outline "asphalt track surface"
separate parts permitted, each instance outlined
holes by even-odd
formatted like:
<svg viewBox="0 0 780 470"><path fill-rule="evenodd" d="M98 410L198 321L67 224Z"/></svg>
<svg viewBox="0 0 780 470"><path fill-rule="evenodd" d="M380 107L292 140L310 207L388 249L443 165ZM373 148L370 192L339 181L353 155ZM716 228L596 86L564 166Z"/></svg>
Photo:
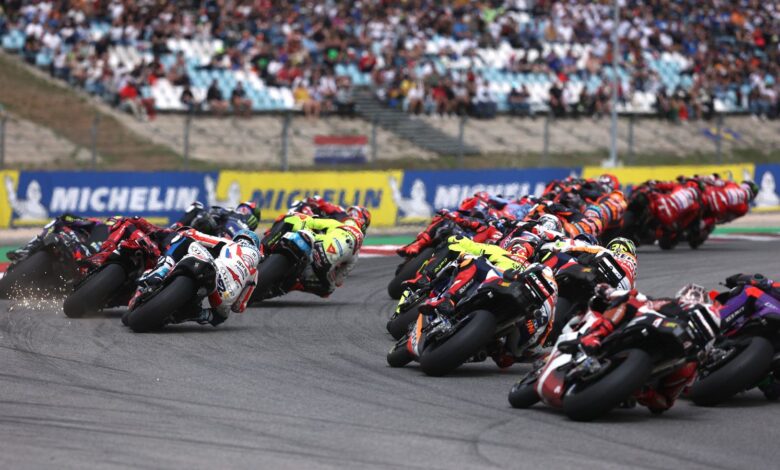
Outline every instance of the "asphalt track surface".
<svg viewBox="0 0 780 470"><path fill-rule="evenodd" d="M120 310L85 319L68 320L57 305L23 305L0 300L0 468L84 468L88 467L181 468L498 468L777 468L777 430L780 425L780 409L756 392L744 394L726 406L702 409L684 401L662 416L653 416L644 408L614 411L606 420L587 424L573 423L560 414L540 405L525 411L511 409L505 400L510 386L528 367L519 365L500 372L491 362L467 365L448 378L427 378L413 366L395 370L386 366L385 353L392 343L383 328L392 306L384 290L397 258L362 259L346 286L327 300L295 294L254 308L216 328L193 325L174 326L156 334L132 334L119 323ZM727 274L744 269L780 276L780 243L712 242L695 253L685 247L670 253L651 248L640 251L640 289L650 294L668 294L687 281L696 281L713 289Z"/></svg>

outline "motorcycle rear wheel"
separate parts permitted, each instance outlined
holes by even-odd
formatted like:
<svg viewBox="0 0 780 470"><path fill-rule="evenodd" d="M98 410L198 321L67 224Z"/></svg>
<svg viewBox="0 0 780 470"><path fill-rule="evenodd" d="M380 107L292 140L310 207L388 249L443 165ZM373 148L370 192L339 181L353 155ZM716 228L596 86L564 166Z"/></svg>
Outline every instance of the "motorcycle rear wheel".
<svg viewBox="0 0 780 470"><path fill-rule="evenodd" d="M49 252L43 251L37 251L28 257L22 260L11 269L7 271L0 281L0 298L6 299L13 298L22 297L33 293L36 288L40 288L42 283L52 276L53 272L53 257Z"/></svg>
<svg viewBox="0 0 780 470"><path fill-rule="evenodd" d="M104 308L106 304L122 285L126 279L126 275L124 269L121 265L113 263L105 266L101 270L89 277L74 290L65 300L63 304L64 314L70 318L78 318L90 312L94 312Z"/></svg>
<svg viewBox="0 0 780 470"><path fill-rule="evenodd" d="M260 296L268 292L273 287L279 284L289 275L293 265L291 261L285 256L279 253L275 253L268 256L258 267L258 276L257 285L255 289L255 293L252 297L250 303L258 302L264 300Z"/></svg>
<svg viewBox="0 0 780 470"><path fill-rule="evenodd" d="M391 298L396 299L400 299L404 289L401 284L405 281L413 278L424 262L428 260L434 253L434 247L427 247L422 250L414 257L407 261L403 265L388 285L388 293Z"/></svg>
<svg viewBox="0 0 780 470"><path fill-rule="evenodd" d="M769 373L774 353L774 348L768 340L762 337L752 337L749 344L725 364L700 380L696 381L691 387L687 395L697 406L714 406L724 402L741 391L751 388Z"/></svg>
<svg viewBox="0 0 780 470"><path fill-rule="evenodd" d="M491 312L484 310L477 310L470 314L470 319L467 324L442 343L426 347L419 359L420 367L427 376L443 376L454 370L480 351L494 336L496 332L496 319Z"/></svg>
<svg viewBox="0 0 780 470"><path fill-rule="evenodd" d="M617 406L646 382L652 372L653 360L647 352L639 349L630 349L626 351L627 356L623 361L596 381L581 390L575 390L567 392L563 399L563 410L570 419L577 421L591 421L607 413Z"/></svg>
<svg viewBox="0 0 780 470"><path fill-rule="evenodd" d="M177 277L153 297L133 311L128 312L127 319L127 324L133 331L138 333L158 330L165 326L172 314L191 301L198 291L194 280L184 275Z"/></svg>

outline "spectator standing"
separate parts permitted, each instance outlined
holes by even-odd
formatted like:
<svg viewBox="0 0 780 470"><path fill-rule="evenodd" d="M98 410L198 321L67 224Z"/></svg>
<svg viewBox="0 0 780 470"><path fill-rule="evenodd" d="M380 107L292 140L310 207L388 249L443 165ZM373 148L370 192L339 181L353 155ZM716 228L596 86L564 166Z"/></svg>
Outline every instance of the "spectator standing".
<svg viewBox="0 0 780 470"><path fill-rule="evenodd" d="M230 100L234 113L245 116L251 115L252 101L247 98L243 83L239 81L234 89L233 89Z"/></svg>

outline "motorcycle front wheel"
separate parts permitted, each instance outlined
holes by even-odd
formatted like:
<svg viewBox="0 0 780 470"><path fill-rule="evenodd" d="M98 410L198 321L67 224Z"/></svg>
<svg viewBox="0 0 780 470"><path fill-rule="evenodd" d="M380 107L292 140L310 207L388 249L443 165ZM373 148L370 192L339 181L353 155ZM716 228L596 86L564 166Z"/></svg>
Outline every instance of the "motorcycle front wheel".
<svg viewBox="0 0 780 470"><path fill-rule="evenodd" d="M563 402L563 410L570 419L577 421L590 421L604 415L614 408L636 391L646 382L652 372L653 360L647 352L639 349L628 349L623 361L592 383L585 384L584 387L576 386L564 395Z"/></svg>
<svg viewBox="0 0 780 470"><path fill-rule="evenodd" d="M540 398L536 390L537 382L538 381L534 380L530 382L521 381L514 384L508 395L508 401L513 408L521 409L528 408L539 402Z"/></svg>
<svg viewBox="0 0 780 470"><path fill-rule="evenodd" d="M158 330L165 326L173 314L193 299L198 291L194 280L186 276L178 276L149 300L127 314L127 324L133 331L138 333Z"/></svg>
<svg viewBox="0 0 780 470"><path fill-rule="evenodd" d="M714 406L726 401L733 396L742 391L751 388L769 373L774 353L774 348L768 340L762 337L751 337L747 346L737 353L724 364L693 384L687 395L694 403L700 406Z"/></svg>

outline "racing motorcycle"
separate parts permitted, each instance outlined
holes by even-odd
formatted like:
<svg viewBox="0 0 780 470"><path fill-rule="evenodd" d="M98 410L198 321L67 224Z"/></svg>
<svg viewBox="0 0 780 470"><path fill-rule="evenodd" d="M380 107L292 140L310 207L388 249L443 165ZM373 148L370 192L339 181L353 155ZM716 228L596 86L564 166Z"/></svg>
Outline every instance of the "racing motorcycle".
<svg viewBox="0 0 780 470"><path fill-rule="evenodd" d="M199 316L205 298L216 289L217 275L213 258L203 246L193 242L188 249L188 253L174 265L170 272L159 284L138 290L131 300L128 311L121 320L135 332L146 332L160 329L169 324L181 323Z"/></svg>
<svg viewBox="0 0 780 470"><path fill-rule="evenodd" d="M656 230L657 222L655 222L650 206L650 187L643 184L633 188L628 200L628 205L622 221L622 236L633 240L638 247L640 244L651 245L655 243L656 239Z"/></svg>
<svg viewBox="0 0 780 470"><path fill-rule="evenodd" d="M137 280L145 270L153 267L160 254L160 250L154 242L140 231L135 231L130 234L129 238L120 242L116 250L109 255L105 262L89 272L86 277L76 283L73 291L65 300L63 306L65 315L71 318L81 317L89 312L94 312L102 309L127 305L135 292Z"/></svg>
<svg viewBox="0 0 780 470"><path fill-rule="evenodd" d="M405 258L397 267L393 278L388 285L388 293L391 298L396 299L400 299L404 292L403 282L414 278L417 272L435 255L446 249L447 241L450 236L456 235L467 236L466 232L454 221L439 215L441 221L435 229L429 245L418 252L420 253L413 256L400 254ZM399 250L399 253L405 253L405 248L414 243L414 241Z"/></svg>
<svg viewBox="0 0 780 470"><path fill-rule="evenodd" d="M311 264L313 257L318 256L325 257L325 253L317 252L312 234L306 230L296 231L278 231L264 242L263 246L265 257L258 267L258 282L250 301L252 303L286 294L298 281L304 270ZM323 245L317 244L317 249L321 250Z"/></svg>
<svg viewBox="0 0 780 470"><path fill-rule="evenodd" d="M53 220L45 226L43 232L10 264L6 273L0 280L0 298L22 297L37 292L48 294L65 290L70 283L84 275L80 262L98 251L102 242L107 238L109 230L106 224L96 220L79 218L71 215L63 215Z"/></svg>
<svg viewBox="0 0 780 470"><path fill-rule="evenodd" d="M506 279L495 271L485 259L466 257L464 263L479 263L477 269L487 273L483 282L473 282L451 312L442 312L425 304L410 329L395 345L387 355L387 362L392 367L402 367L413 361L418 361L421 371L431 376L444 376L468 361L479 362L506 346L516 358L521 355L546 333L550 310L546 305L555 294L557 288L549 270L539 265L534 266L521 273L514 279ZM435 282L445 280L442 285L450 285L456 276L459 260L454 260L452 264L440 272ZM518 337L517 331L523 331L527 335Z"/></svg>
<svg viewBox="0 0 780 470"><path fill-rule="evenodd" d="M541 401L555 408L562 409L569 418L578 421L588 421L601 417L622 403L629 401L633 394L645 386L653 386L666 376L699 357L715 337L718 325L715 316L704 306L698 305L679 318L665 316L644 306L639 308L634 318L618 327L603 340L598 352L591 355L576 346L578 336L586 333L595 319L591 313L586 314L584 322L574 317L559 337L548 357L511 387L508 399L513 408L527 408Z"/></svg>
<svg viewBox="0 0 780 470"><path fill-rule="evenodd" d="M699 377L688 392L688 396L696 405L713 406L723 402L740 392L759 386L769 400L779 399L777 387L763 387L780 379L780 301L758 286L763 282L767 282L765 278L735 275L727 278L726 285L730 290L716 295L715 300L720 303L721 333L712 349L699 368Z"/></svg>

